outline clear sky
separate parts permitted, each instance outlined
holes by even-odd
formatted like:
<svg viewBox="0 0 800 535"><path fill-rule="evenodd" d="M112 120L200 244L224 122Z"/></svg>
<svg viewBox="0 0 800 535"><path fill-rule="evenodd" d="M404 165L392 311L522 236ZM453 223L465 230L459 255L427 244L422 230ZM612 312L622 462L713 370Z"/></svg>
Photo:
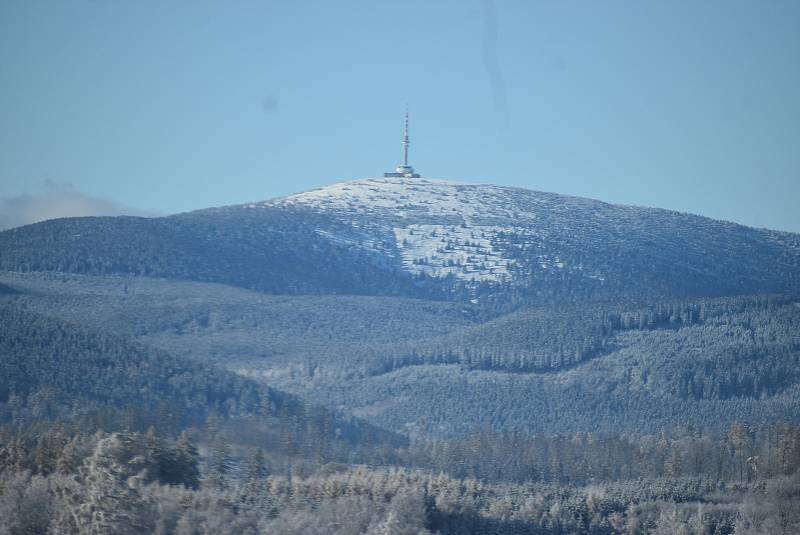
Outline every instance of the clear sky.
<svg viewBox="0 0 800 535"><path fill-rule="evenodd" d="M46 213L66 197L85 201L66 205L66 210L170 213L286 195L346 179L376 176L400 163L402 119L406 103L411 109L411 163L426 177L493 183L591 197L611 202L670 208L763 227L800 231L800 1L747 0L591 1L300 1L82 1L6 0L0 3L0 212L30 205Z"/></svg>

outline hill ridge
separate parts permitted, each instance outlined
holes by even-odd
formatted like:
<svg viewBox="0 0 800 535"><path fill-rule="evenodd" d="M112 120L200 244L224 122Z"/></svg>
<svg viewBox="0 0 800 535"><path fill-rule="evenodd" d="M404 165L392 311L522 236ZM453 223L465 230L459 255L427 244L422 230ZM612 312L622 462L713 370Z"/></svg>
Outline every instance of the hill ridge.
<svg viewBox="0 0 800 535"><path fill-rule="evenodd" d="M337 183L326 187L268 201L201 210L159 218L78 218L51 221L0 233L0 269L15 271L58 271L92 274L122 273L224 283L273 293L387 295L492 303L510 306L568 300L732 295L800 292L800 234L758 229L675 211L610 204L595 200L505 186L459 183L436 179L370 178Z"/></svg>

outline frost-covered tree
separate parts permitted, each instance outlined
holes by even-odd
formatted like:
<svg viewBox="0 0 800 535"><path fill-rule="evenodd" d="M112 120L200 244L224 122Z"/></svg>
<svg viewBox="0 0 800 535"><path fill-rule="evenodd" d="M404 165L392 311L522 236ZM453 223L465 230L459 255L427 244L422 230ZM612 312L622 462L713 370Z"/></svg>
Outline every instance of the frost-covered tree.
<svg viewBox="0 0 800 535"><path fill-rule="evenodd" d="M152 530L152 518L148 513L148 505L142 498L139 491L141 480L142 468L147 462L139 456L130 456L130 436L112 434L99 440L92 455L87 459L80 471L81 489L83 493L82 502L77 507L76 515L81 533L112 534L135 534Z"/></svg>
<svg viewBox="0 0 800 535"><path fill-rule="evenodd" d="M233 460L231 456L230 447L227 440L224 436L218 436L212 445L209 461L208 472L206 482L209 487L220 491L228 488L228 478L233 467Z"/></svg>

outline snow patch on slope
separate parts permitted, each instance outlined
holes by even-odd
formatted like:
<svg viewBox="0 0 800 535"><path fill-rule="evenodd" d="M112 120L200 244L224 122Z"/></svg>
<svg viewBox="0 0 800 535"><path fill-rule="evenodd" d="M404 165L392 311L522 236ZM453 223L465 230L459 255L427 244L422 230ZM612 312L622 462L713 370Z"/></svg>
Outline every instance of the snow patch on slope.
<svg viewBox="0 0 800 535"><path fill-rule="evenodd" d="M549 249L551 228L568 225L576 217L580 226L590 219L604 218L603 204L596 201L531 191L510 187L417 178L372 178L343 182L283 198L265 202L262 206L302 206L331 216L349 227L351 231L332 233L323 228L316 231L330 240L391 257L406 272L436 278L452 277L460 282L512 282L552 270L577 272L592 278L601 278L596 273L584 272L581 263L569 263Z"/></svg>
<svg viewBox="0 0 800 535"><path fill-rule="evenodd" d="M471 281L493 281L497 282L508 280L511 276L510 269L516 262L505 257L497 247L497 237L502 233L512 233L520 230L508 227L454 225L433 225L413 224L403 228L394 228L395 237L401 256L404 268L414 274L424 273L429 276L438 278L452 275L462 280Z"/></svg>

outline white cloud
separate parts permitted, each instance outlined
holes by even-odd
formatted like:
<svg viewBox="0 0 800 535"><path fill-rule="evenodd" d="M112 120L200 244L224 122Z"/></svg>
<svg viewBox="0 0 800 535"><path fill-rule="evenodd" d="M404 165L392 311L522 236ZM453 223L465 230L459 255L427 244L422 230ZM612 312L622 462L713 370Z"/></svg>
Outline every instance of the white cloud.
<svg viewBox="0 0 800 535"><path fill-rule="evenodd" d="M42 192L34 194L24 194L16 197L0 198L0 230L16 227L50 219L65 217L94 216L134 215L147 217L159 215L120 204L113 200L89 196L79 191L71 183L59 183L48 180L42 184Z"/></svg>

